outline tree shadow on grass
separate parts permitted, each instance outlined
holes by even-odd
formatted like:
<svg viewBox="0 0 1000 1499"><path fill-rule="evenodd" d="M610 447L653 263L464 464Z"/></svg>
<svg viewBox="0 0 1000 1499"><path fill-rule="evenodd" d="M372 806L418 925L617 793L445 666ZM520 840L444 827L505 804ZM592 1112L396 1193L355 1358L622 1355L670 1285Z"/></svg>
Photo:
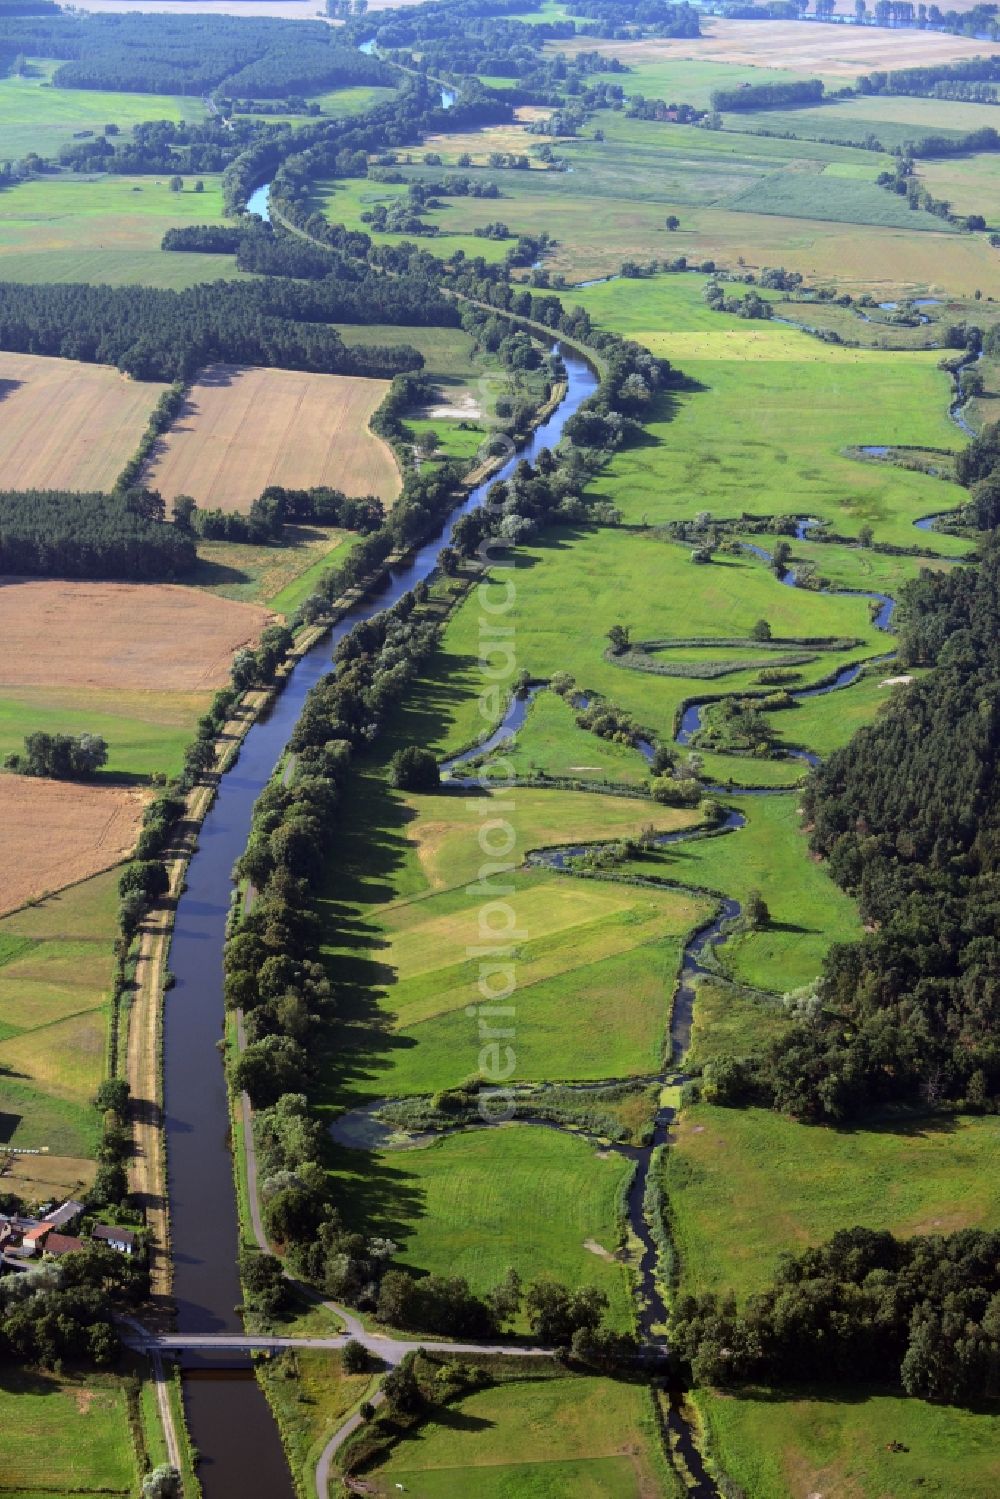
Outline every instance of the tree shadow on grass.
<svg viewBox="0 0 1000 1499"><path fill-rule="evenodd" d="M195 567L185 580L189 585L207 588L218 587L229 587L252 584L254 580L253 575L243 569L200 556Z"/></svg>
<svg viewBox="0 0 1000 1499"><path fill-rule="evenodd" d="M398 1244L405 1244L412 1234L417 1221L426 1215L426 1194L422 1186L405 1168L405 1154L389 1156L375 1152L354 1150L347 1147L333 1146L330 1158L333 1175L333 1200L345 1226L368 1235L388 1237Z"/></svg>
<svg viewBox="0 0 1000 1499"><path fill-rule="evenodd" d="M725 1391L727 1397L736 1400L747 1399L759 1403L776 1405L791 1402L807 1401L821 1403L861 1405L872 1399L889 1395L898 1397L901 1393L899 1387L890 1384L880 1385L874 1382L862 1386L848 1385L814 1385L805 1383L794 1386L765 1386L727 1387Z"/></svg>
<svg viewBox="0 0 1000 1499"><path fill-rule="evenodd" d="M913 1139L956 1134L962 1127L960 1120L950 1113L911 1110L899 1105L896 1109L887 1109L879 1114L850 1126L841 1127L840 1133L851 1134L891 1134Z"/></svg>
<svg viewBox="0 0 1000 1499"><path fill-rule="evenodd" d="M397 1034L381 1003L396 977L394 966L384 960L390 944L368 911L395 898L394 878L409 858L406 828L416 815L375 771L354 771L342 808L342 820L336 836L326 893L320 903L328 970L335 990L336 1017L326 1031L324 1048L319 1058L321 1081L316 1097L321 1107L357 1106L380 1096L376 1082L394 1051L415 1045L412 1038Z"/></svg>
<svg viewBox="0 0 1000 1499"><path fill-rule="evenodd" d="M408 745L435 747L446 743L450 731L457 721L460 709L481 687L478 660L473 654L448 652L445 671L443 653L439 647L430 659L426 669L409 689L404 700L395 708L390 722L382 735L380 755L388 759L398 749ZM493 726L480 717L476 722L473 737L486 734Z"/></svg>
<svg viewBox="0 0 1000 1499"><path fill-rule="evenodd" d="M60 1385L59 1380L36 1368L29 1368L23 1365L14 1365L3 1362L0 1365L0 1391L10 1394L50 1395L59 1391Z"/></svg>
<svg viewBox="0 0 1000 1499"><path fill-rule="evenodd" d="M442 1405L435 1408L432 1419L436 1425L452 1431L478 1433L495 1428L496 1423L486 1418L471 1414L451 1405Z"/></svg>

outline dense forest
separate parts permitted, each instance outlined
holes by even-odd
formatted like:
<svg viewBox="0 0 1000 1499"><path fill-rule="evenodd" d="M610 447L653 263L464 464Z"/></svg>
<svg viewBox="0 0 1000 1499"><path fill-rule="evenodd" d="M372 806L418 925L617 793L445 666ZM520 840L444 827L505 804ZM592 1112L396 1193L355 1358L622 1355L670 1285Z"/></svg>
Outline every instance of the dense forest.
<svg viewBox="0 0 1000 1499"><path fill-rule="evenodd" d="M52 78L56 87L116 90L165 94L204 94L222 86L232 92L271 97L328 87L358 84L395 84L394 75L383 63L344 44L339 33L322 23L198 14L180 16L127 12L8 20L5 24L4 47L31 56L63 59Z"/></svg>
<svg viewBox="0 0 1000 1499"><path fill-rule="evenodd" d="M772 1286L739 1308L733 1298L682 1297L670 1322L674 1354L689 1365L698 1383L733 1385L837 1382L868 1388L891 1385L923 1399L977 1406L1000 1399L1000 1233L969 1229L950 1234L903 1239L859 1227L838 1232L827 1244L781 1262Z"/></svg>
<svg viewBox="0 0 1000 1499"><path fill-rule="evenodd" d="M185 380L215 361L390 378L398 372L422 368L423 357L410 345L346 347L330 321L454 325L458 320L456 309L426 284L401 278L395 281L371 273L354 282L332 277L316 284L284 279L203 284L180 292L132 286L115 287L78 284L26 285L0 282L0 348L112 365L140 380Z"/></svg>
<svg viewBox="0 0 1000 1499"><path fill-rule="evenodd" d="M736 111L808 106L821 103L824 95L823 81L814 79L783 83L747 84L727 89L714 89L710 95L713 111Z"/></svg>
<svg viewBox="0 0 1000 1499"><path fill-rule="evenodd" d="M237 269L266 275L318 280L334 275L355 282L360 278L357 269L346 264L342 255L332 257L330 250L317 248L301 238L290 234L276 235L270 224L254 221L252 217L243 223L234 225L192 225L168 230L161 241L162 250L222 254L235 254ZM369 297L363 292L356 300L355 311L367 311L371 305ZM394 295L392 288L380 288L379 302ZM361 244L355 247L358 253L365 255L369 242L365 235ZM351 321L366 320L356 316Z"/></svg>
<svg viewBox="0 0 1000 1499"><path fill-rule="evenodd" d="M0 492L0 572L11 574L146 581L171 581L189 573L196 562L194 540L160 518L160 508L142 491L116 495L54 491Z"/></svg>
<svg viewBox="0 0 1000 1499"><path fill-rule="evenodd" d="M727 1058L706 1068L705 1094L721 1103L764 1101L806 1120L838 1122L890 1101L950 1102L977 1109L995 1109L1000 1091L1000 792L1000 542L990 536L977 566L923 574L904 588L900 601L900 665L937 668L899 693L884 712L813 773L802 795L813 851L826 859L833 879L857 898L867 930L861 941L832 947L815 991L796 1005L796 1021L761 1059Z"/></svg>
<svg viewBox="0 0 1000 1499"><path fill-rule="evenodd" d="M580 0L572 6L574 16L582 18L589 24L583 25L577 24L577 33L597 37L621 37L624 28L634 29L645 36L690 38L700 36L699 11L683 1L676 3L672 0L638 0L634 3L625 3L621 0Z"/></svg>
<svg viewBox="0 0 1000 1499"><path fill-rule="evenodd" d="M136 1310L148 1290L146 1266L138 1256L127 1256L93 1242L83 1249L53 1262L36 1263L23 1273L0 1275L0 1360L22 1368L27 1364L58 1369L64 1360L73 1363L85 1360L104 1366L114 1364L122 1350L115 1314ZM5 1210L16 1210L18 1204L0 1199Z"/></svg>
<svg viewBox="0 0 1000 1499"><path fill-rule="evenodd" d="M856 89L862 94L890 94L920 96L932 96L939 85L945 84L1000 81L1000 56L993 55L928 66L914 66L890 71L877 71L859 76Z"/></svg>

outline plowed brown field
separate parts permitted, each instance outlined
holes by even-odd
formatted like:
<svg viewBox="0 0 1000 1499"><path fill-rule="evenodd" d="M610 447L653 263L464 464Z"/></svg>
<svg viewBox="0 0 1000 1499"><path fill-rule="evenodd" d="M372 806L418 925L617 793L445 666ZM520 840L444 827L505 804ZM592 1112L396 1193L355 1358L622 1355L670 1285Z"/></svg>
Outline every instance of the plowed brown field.
<svg viewBox="0 0 1000 1499"><path fill-rule="evenodd" d="M373 494L389 502L400 489L399 473L390 447L370 431L367 423L388 389L387 381L269 369L217 366L205 372L193 388L185 408L161 443L147 471L147 483L160 490L169 504L178 493L192 496L201 507L243 512L269 483L299 488L326 483L351 495Z"/></svg>
<svg viewBox="0 0 1000 1499"><path fill-rule="evenodd" d="M66 489L82 491L108 489L136 449L151 412L165 385L132 381L110 367L34 355L0 352L0 489Z"/></svg>
<svg viewBox="0 0 1000 1499"><path fill-rule="evenodd" d="M5 857L0 861L0 914L4 914L45 893L79 881L128 857L136 838L144 804L149 794L119 787L59 782L8 774L0 775L0 823Z"/></svg>
<svg viewBox="0 0 1000 1499"><path fill-rule="evenodd" d="M226 683L234 651L255 641L271 617L263 607L235 602L181 586L0 579L0 639L3 643L0 683L4 686L58 686L148 690L164 694L214 689Z"/></svg>

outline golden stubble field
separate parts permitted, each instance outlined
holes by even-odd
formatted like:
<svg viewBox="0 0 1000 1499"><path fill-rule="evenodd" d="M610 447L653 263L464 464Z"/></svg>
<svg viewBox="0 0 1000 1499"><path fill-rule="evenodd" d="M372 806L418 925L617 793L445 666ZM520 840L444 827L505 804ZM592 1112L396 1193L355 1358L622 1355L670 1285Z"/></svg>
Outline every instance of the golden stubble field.
<svg viewBox="0 0 1000 1499"><path fill-rule="evenodd" d="M368 422L388 390L388 382L337 375L218 365L204 372L193 388L183 411L159 445L145 477L170 503L177 494L191 495L200 507L244 512L269 483L297 487L327 484L355 496L372 494L389 503L398 493L401 478L390 447L369 430Z"/></svg>
<svg viewBox="0 0 1000 1499"><path fill-rule="evenodd" d="M990 44L968 38L916 30L791 22L747 21L703 18L701 38L629 42L611 41L593 42L589 37L556 45L568 53L594 49L633 67L660 61L686 59L788 70L805 74L851 78L874 69L893 69L953 61L990 52Z"/></svg>
<svg viewBox="0 0 1000 1499"><path fill-rule="evenodd" d="M67 489L77 491L109 489L138 444L153 408L165 388L162 384L132 381L111 367L27 354L0 352L0 489Z"/></svg>
<svg viewBox="0 0 1000 1499"><path fill-rule="evenodd" d="M148 793L117 786L90 785L0 774L0 823L5 857L0 862L0 915L6 914L49 892L81 881L128 858L134 845Z"/></svg>
<svg viewBox="0 0 1000 1499"><path fill-rule="evenodd" d="M255 642L272 616L262 607L235 602L181 586L0 578L0 638L4 645L0 690L30 686L150 691L160 694L211 691L227 683L233 653Z"/></svg>

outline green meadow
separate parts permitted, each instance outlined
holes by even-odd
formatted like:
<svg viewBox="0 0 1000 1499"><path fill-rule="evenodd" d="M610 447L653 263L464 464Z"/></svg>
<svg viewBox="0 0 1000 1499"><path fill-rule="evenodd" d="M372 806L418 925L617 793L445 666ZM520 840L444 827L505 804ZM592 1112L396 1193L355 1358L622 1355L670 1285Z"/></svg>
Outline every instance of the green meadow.
<svg viewBox="0 0 1000 1499"><path fill-rule="evenodd" d="M567 671L581 690L600 694L629 711L654 739L672 740L676 716L687 698L718 695L755 687L756 667L713 683L628 670L605 657L607 631L615 624L630 626L635 641L675 638L747 638L756 620L767 618L775 639L845 638L862 642L856 649L824 651L802 669L802 685L822 679L844 662L888 650L887 636L871 626L867 601L783 587L758 560L741 555L720 555L710 567L692 563L689 549L659 538L656 533L619 529L551 528L516 554L512 576L517 596L506 618L516 631L517 667L539 680ZM451 690L438 693L439 711L428 723L429 742L437 752L454 751L477 740L484 732L478 694L488 684L478 663L479 596L476 590L445 628L439 667ZM796 779L802 769L718 756L709 764L713 777L747 779L754 784ZM626 450L597 482L604 496L624 505L636 502L617 474L641 448ZM490 579L479 586L483 603L495 609L507 593L502 579ZM588 764L581 742L579 764Z"/></svg>
<svg viewBox="0 0 1000 1499"><path fill-rule="evenodd" d="M335 957L346 1000L344 1022L331 1042L328 1076L331 1102L350 1105L386 1096L403 1097L454 1086L478 1069L481 1039L475 1014L482 965L475 950L491 939L478 880L484 860L476 808L465 795L399 798L372 775L360 785L337 848L337 874L331 890L329 953ZM580 881L543 869L516 871L505 884L504 920L514 924L517 1027L516 1080L601 1078L654 1073L661 1066L672 986L684 938L712 909L701 895ZM509 859L517 865L535 848L582 840L609 841L649 824L665 830L696 826L699 814L630 799L563 792L521 791L510 813L502 796L496 798L516 840ZM578 1023L565 1025L568 1007Z"/></svg>
<svg viewBox="0 0 1000 1499"><path fill-rule="evenodd" d="M917 174L920 181L935 198L947 197L956 213L982 213L991 229L995 229L1000 221L1000 190L993 157L987 153L971 153L941 160L925 160L918 163Z"/></svg>
<svg viewBox="0 0 1000 1499"><path fill-rule="evenodd" d="M347 346L408 343L424 356L423 374L445 386L464 387L484 374L484 366L474 355L472 338L462 328L406 326L379 324L334 324L336 329Z"/></svg>
<svg viewBox="0 0 1000 1499"><path fill-rule="evenodd" d="M396 233L374 232L361 216L379 204L389 205L407 196L407 184L371 182L365 179L315 181L312 185L311 207L325 215L331 222L367 232L377 244L400 243L414 237ZM424 215L425 221L438 227L438 236L420 242L437 255L448 256L461 249L470 258L481 256L490 262L503 261L507 247L503 242L476 237L472 231L476 223L488 223L502 216L499 202L492 200L444 199L445 208Z"/></svg>
<svg viewBox="0 0 1000 1499"><path fill-rule="evenodd" d="M3 1465L0 1474L0 1495L18 1496L103 1495L124 1499L135 1494L141 1477L130 1430L124 1382L113 1376L90 1373L85 1379L71 1374L32 1372L5 1361L0 1377L0 1430L3 1434Z"/></svg>
<svg viewBox="0 0 1000 1499"><path fill-rule="evenodd" d="M820 107L729 112L724 115L726 128L734 132L751 133L757 129L789 131L806 140L819 138L827 142L860 143L872 134L889 150L931 135L954 139L992 124L991 106L950 100L872 95L826 102Z"/></svg>
<svg viewBox="0 0 1000 1499"><path fill-rule="evenodd" d="M729 1477L755 1499L789 1499L805 1493L847 1494L863 1499L922 1499L929 1494L944 1499L992 1499L1000 1486L1000 1451L997 1416L879 1393L846 1395L840 1390L819 1389L807 1392L764 1392L735 1396L702 1389L693 1396L711 1443Z"/></svg>
<svg viewBox="0 0 1000 1499"><path fill-rule="evenodd" d="M158 120L197 122L204 120L205 110L202 98L82 89L54 88L49 79L59 63L51 60L28 59L24 77L11 74L0 79L0 136L5 157L16 160L33 152L45 158L55 157L62 146L72 144L75 136L87 130L93 137L103 135L106 124L117 125L126 136L136 124Z"/></svg>
<svg viewBox="0 0 1000 1499"><path fill-rule="evenodd" d="M789 1016L781 1000L772 994L736 985L723 976L713 975L697 979L690 1044L686 1059L687 1067L699 1069L721 1055L748 1055L760 1050L771 1039L780 1036L789 1025Z"/></svg>
<svg viewBox="0 0 1000 1499"><path fill-rule="evenodd" d="M113 690L30 686L22 688L6 688L0 698L0 756L23 749L25 735L33 731L100 734L108 743L107 776L146 778L157 772L178 773L196 721L209 704L212 693L164 693L134 689Z"/></svg>
<svg viewBox="0 0 1000 1499"><path fill-rule="evenodd" d="M89 281L111 284L142 284L175 289L236 275L234 256L160 251L160 241L170 227L222 222L221 178L203 174L204 191L194 191L195 177L186 177L183 192L170 191L167 176L138 176L61 174L35 179L0 191L0 279L32 283Z"/></svg>
<svg viewBox="0 0 1000 1499"><path fill-rule="evenodd" d="M597 781L642 786L648 782L650 768L638 751L632 747L603 739L578 727L576 722L577 712L569 701L550 691L543 691L534 698L528 710L526 721L514 740L497 751L500 763L492 756L483 768L485 774L513 775L520 779L534 779L540 777L568 777L582 782Z"/></svg>
<svg viewBox="0 0 1000 1499"><path fill-rule="evenodd" d="M438 1412L411 1437L394 1447L387 1459L366 1475L376 1494L390 1496L400 1488L419 1499L464 1499L472 1491L482 1499L545 1499L644 1499L653 1494L675 1499L681 1493L677 1478L664 1462L651 1393L645 1385L583 1376L527 1379L479 1391Z"/></svg>
<svg viewBox="0 0 1000 1499"><path fill-rule="evenodd" d="M393 97L394 89L373 85L358 85L331 90L308 96L308 102L319 104L322 119L337 119L364 112ZM258 119L267 124L288 124L294 129L312 122L314 117L299 114L293 115L273 114L261 115L250 111L245 115L241 112L239 118Z"/></svg>
<svg viewBox="0 0 1000 1499"><path fill-rule="evenodd" d="M1000 1162L1000 1122L988 1116L946 1117L901 1115L851 1129L810 1128L765 1109L725 1109L701 1103L684 1109L677 1128L677 1145L667 1154L665 1177L684 1287L748 1294L765 1288L781 1252L796 1252L827 1239L840 1228L858 1225L901 1234L946 1233L965 1227L1000 1227L1000 1208L992 1187Z"/></svg>
<svg viewBox="0 0 1000 1499"><path fill-rule="evenodd" d="M799 75L787 69L750 66L707 60L662 56L645 59L634 57L634 49L629 49L633 56L629 61L627 73L610 72L597 75L598 81L622 85L627 99L639 96L649 99L660 99L667 103L687 103L699 109L709 109L711 91L736 87L743 83L758 84L796 81ZM604 43L594 49L615 55L614 44ZM555 52L562 46L561 42L548 43L548 50Z"/></svg>
<svg viewBox="0 0 1000 1499"><path fill-rule="evenodd" d="M499 1282L512 1265L526 1282L542 1274L571 1285L594 1285L607 1294L616 1327L631 1327L631 1294L624 1266L616 1257L624 1235L621 1199L632 1173L632 1163L619 1155L595 1151L588 1141L538 1126L513 1124L460 1132L424 1148L360 1153L364 1169L359 1180L354 1151L349 1154L344 1175L334 1166L334 1180L341 1209L349 1223L357 1211L360 1223L373 1224L400 1244L400 1262L415 1271L464 1277L481 1294Z"/></svg>
<svg viewBox="0 0 1000 1499"><path fill-rule="evenodd" d="M826 950L833 942L854 940L862 933L854 902L833 883L823 866L810 860L795 793L786 796L726 797L726 803L744 814L746 826L734 832L683 842L652 850L625 864L625 871L726 893L742 901L752 889L762 892L772 918L763 929L735 935L721 949L720 960L724 969L741 982L780 992L800 987L818 974Z"/></svg>
<svg viewBox="0 0 1000 1499"><path fill-rule="evenodd" d="M0 1143L14 1143L30 1149L47 1146L53 1156L66 1157L71 1180L92 1175L90 1159L96 1146L100 1120L91 1103L104 1072L109 1000L114 967L113 940L117 931L117 871L110 871L68 888L0 919Z"/></svg>
<svg viewBox="0 0 1000 1499"><path fill-rule="evenodd" d="M894 266L899 281L923 281L921 238L930 257L946 254L940 242L957 240L950 226L927 214L910 212L905 202L875 186L872 153L843 144L723 131L632 119L618 112L601 112L579 137L555 140L555 151L573 170L490 171L501 192L501 199L449 198L423 216L439 231L428 247L445 256L457 250L492 261L504 259L505 243L476 237L473 230L499 218L515 233L536 233L542 223L556 242L545 256L546 267L576 280L612 273L628 258L672 257L678 254L734 265L741 254L749 266L782 264L838 280L870 280L871 264ZM420 150L406 153L403 184L325 180L313 184L313 205L334 221L361 229L364 211L405 196L408 182L440 176L440 168L424 168ZM483 173L490 148L535 154L539 140L516 125L432 139L431 145L449 167L463 150L473 154L474 171ZM963 238L953 252L983 284L989 284L989 261L980 242ZM681 231L668 234L664 221L669 212L680 216ZM403 236L378 234L375 240L392 242Z"/></svg>

